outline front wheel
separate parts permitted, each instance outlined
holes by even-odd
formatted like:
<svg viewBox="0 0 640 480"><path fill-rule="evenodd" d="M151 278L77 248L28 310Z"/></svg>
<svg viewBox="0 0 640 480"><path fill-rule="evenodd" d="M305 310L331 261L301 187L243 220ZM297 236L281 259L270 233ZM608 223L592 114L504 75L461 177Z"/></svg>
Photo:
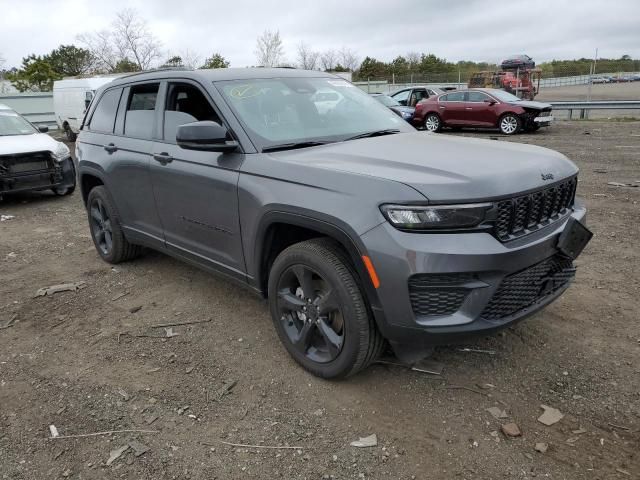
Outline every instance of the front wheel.
<svg viewBox="0 0 640 480"><path fill-rule="evenodd" d="M441 130L442 126L442 122L439 116L435 113L431 113L426 116L424 125L426 130L430 132L437 132Z"/></svg>
<svg viewBox="0 0 640 480"><path fill-rule="evenodd" d="M293 359L314 375L324 378L338 378L350 376L365 368L379 356L383 345L383 340L368 308L348 259L337 244L329 239L313 239L288 247L276 258L269 275L269 301L271 316L280 339Z"/></svg>
<svg viewBox="0 0 640 480"><path fill-rule="evenodd" d="M506 135L512 135L518 132L522 128L522 123L520 119L517 115L511 114L506 114L500 118L499 124L499 128L502 133Z"/></svg>

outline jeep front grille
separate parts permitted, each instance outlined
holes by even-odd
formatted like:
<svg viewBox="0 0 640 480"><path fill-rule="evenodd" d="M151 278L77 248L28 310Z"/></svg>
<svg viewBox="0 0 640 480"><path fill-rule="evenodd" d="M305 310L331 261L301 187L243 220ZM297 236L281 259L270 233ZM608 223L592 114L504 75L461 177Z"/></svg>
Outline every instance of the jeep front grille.
<svg viewBox="0 0 640 480"><path fill-rule="evenodd" d="M562 217L570 210L574 203L577 181L577 177L568 180L548 188L525 195L497 202L497 217L495 227L495 234L499 240L506 241L514 239L536 230Z"/></svg>
<svg viewBox="0 0 640 480"><path fill-rule="evenodd" d="M489 302L482 312L481 317L490 320L497 320L515 314L554 293L569 283L576 274L571 259L557 255L517 273L505 277Z"/></svg>

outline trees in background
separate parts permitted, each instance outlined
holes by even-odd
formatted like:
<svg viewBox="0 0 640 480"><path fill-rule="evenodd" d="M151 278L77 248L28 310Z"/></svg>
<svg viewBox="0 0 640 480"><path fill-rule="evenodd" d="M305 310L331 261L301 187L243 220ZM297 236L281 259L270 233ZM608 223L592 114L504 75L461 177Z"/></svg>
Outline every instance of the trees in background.
<svg viewBox="0 0 640 480"><path fill-rule="evenodd" d="M51 91L54 81L63 77L55 71L50 63L42 56L33 55L23 58L21 67L15 71L6 74L6 78L11 81L12 85L21 92L30 91Z"/></svg>
<svg viewBox="0 0 640 480"><path fill-rule="evenodd" d="M277 67L283 62L284 56L284 51L280 34L278 30L274 31L266 30L256 39L256 45L255 54L258 65L264 67Z"/></svg>
<svg viewBox="0 0 640 480"><path fill-rule="evenodd" d="M318 51L313 51L306 43L301 41L297 47L297 66L302 69L307 70L316 70L318 63L320 55Z"/></svg>
<svg viewBox="0 0 640 480"><path fill-rule="evenodd" d="M78 40L90 51L96 63L97 71L110 72L122 71L122 68L135 66L134 71L149 69L157 63L162 56L161 43L149 30L146 20L140 17L135 9L125 9L117 13L110 30L83 34L78 36Z"/></svg>
<svg viewBox="0 0 640 480"><path fill-rule="evenodd" d="M218 53L214 53L211 57L207 58L202 66L198 67L201 69L226 68L230 67L230 62L225 59L222 55Z"/></svg>

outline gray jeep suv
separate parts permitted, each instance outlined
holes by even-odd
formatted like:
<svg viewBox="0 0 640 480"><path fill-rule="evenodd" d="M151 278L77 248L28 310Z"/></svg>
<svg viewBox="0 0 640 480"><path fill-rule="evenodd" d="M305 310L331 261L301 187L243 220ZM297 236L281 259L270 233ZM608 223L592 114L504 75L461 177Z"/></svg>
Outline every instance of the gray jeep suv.
<svg viewBox="0 0 640 480"><path fill-rule="evenodd" d="M164 70L135 74L115 80L99 90L86 116L76 147L81 187L93 241L102 259L113 264L134 258L147 246L224 276L267 298L273 322L285 347L297 362L314 374L325 378L349 376L371 364L387 342L401 359L415 362L433 345L498 330L536 312L557 298L568 286L575 272L572 262L592 235L583 225L586 208L575 198L577 167L558 152L531 146L418 132L391 111L347 81L329 74L289 69L248 68L188 71ZM339 99L329 108L317 108L313 100L326 91Z"/></svg>

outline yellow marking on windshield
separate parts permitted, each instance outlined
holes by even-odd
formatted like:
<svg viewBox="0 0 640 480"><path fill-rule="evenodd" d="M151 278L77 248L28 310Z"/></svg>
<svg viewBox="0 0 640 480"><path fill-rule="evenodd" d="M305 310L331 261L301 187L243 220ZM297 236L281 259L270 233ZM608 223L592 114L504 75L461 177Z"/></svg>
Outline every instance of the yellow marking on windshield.
<svg viewBox="0 0 640 480"><path fill-rule="evenodd" d="M253 85L240 85L232 88L229 92L231 96L236 98L243 99L254 97L259 95L262 93L260 89L257 88Z"/></svg>

